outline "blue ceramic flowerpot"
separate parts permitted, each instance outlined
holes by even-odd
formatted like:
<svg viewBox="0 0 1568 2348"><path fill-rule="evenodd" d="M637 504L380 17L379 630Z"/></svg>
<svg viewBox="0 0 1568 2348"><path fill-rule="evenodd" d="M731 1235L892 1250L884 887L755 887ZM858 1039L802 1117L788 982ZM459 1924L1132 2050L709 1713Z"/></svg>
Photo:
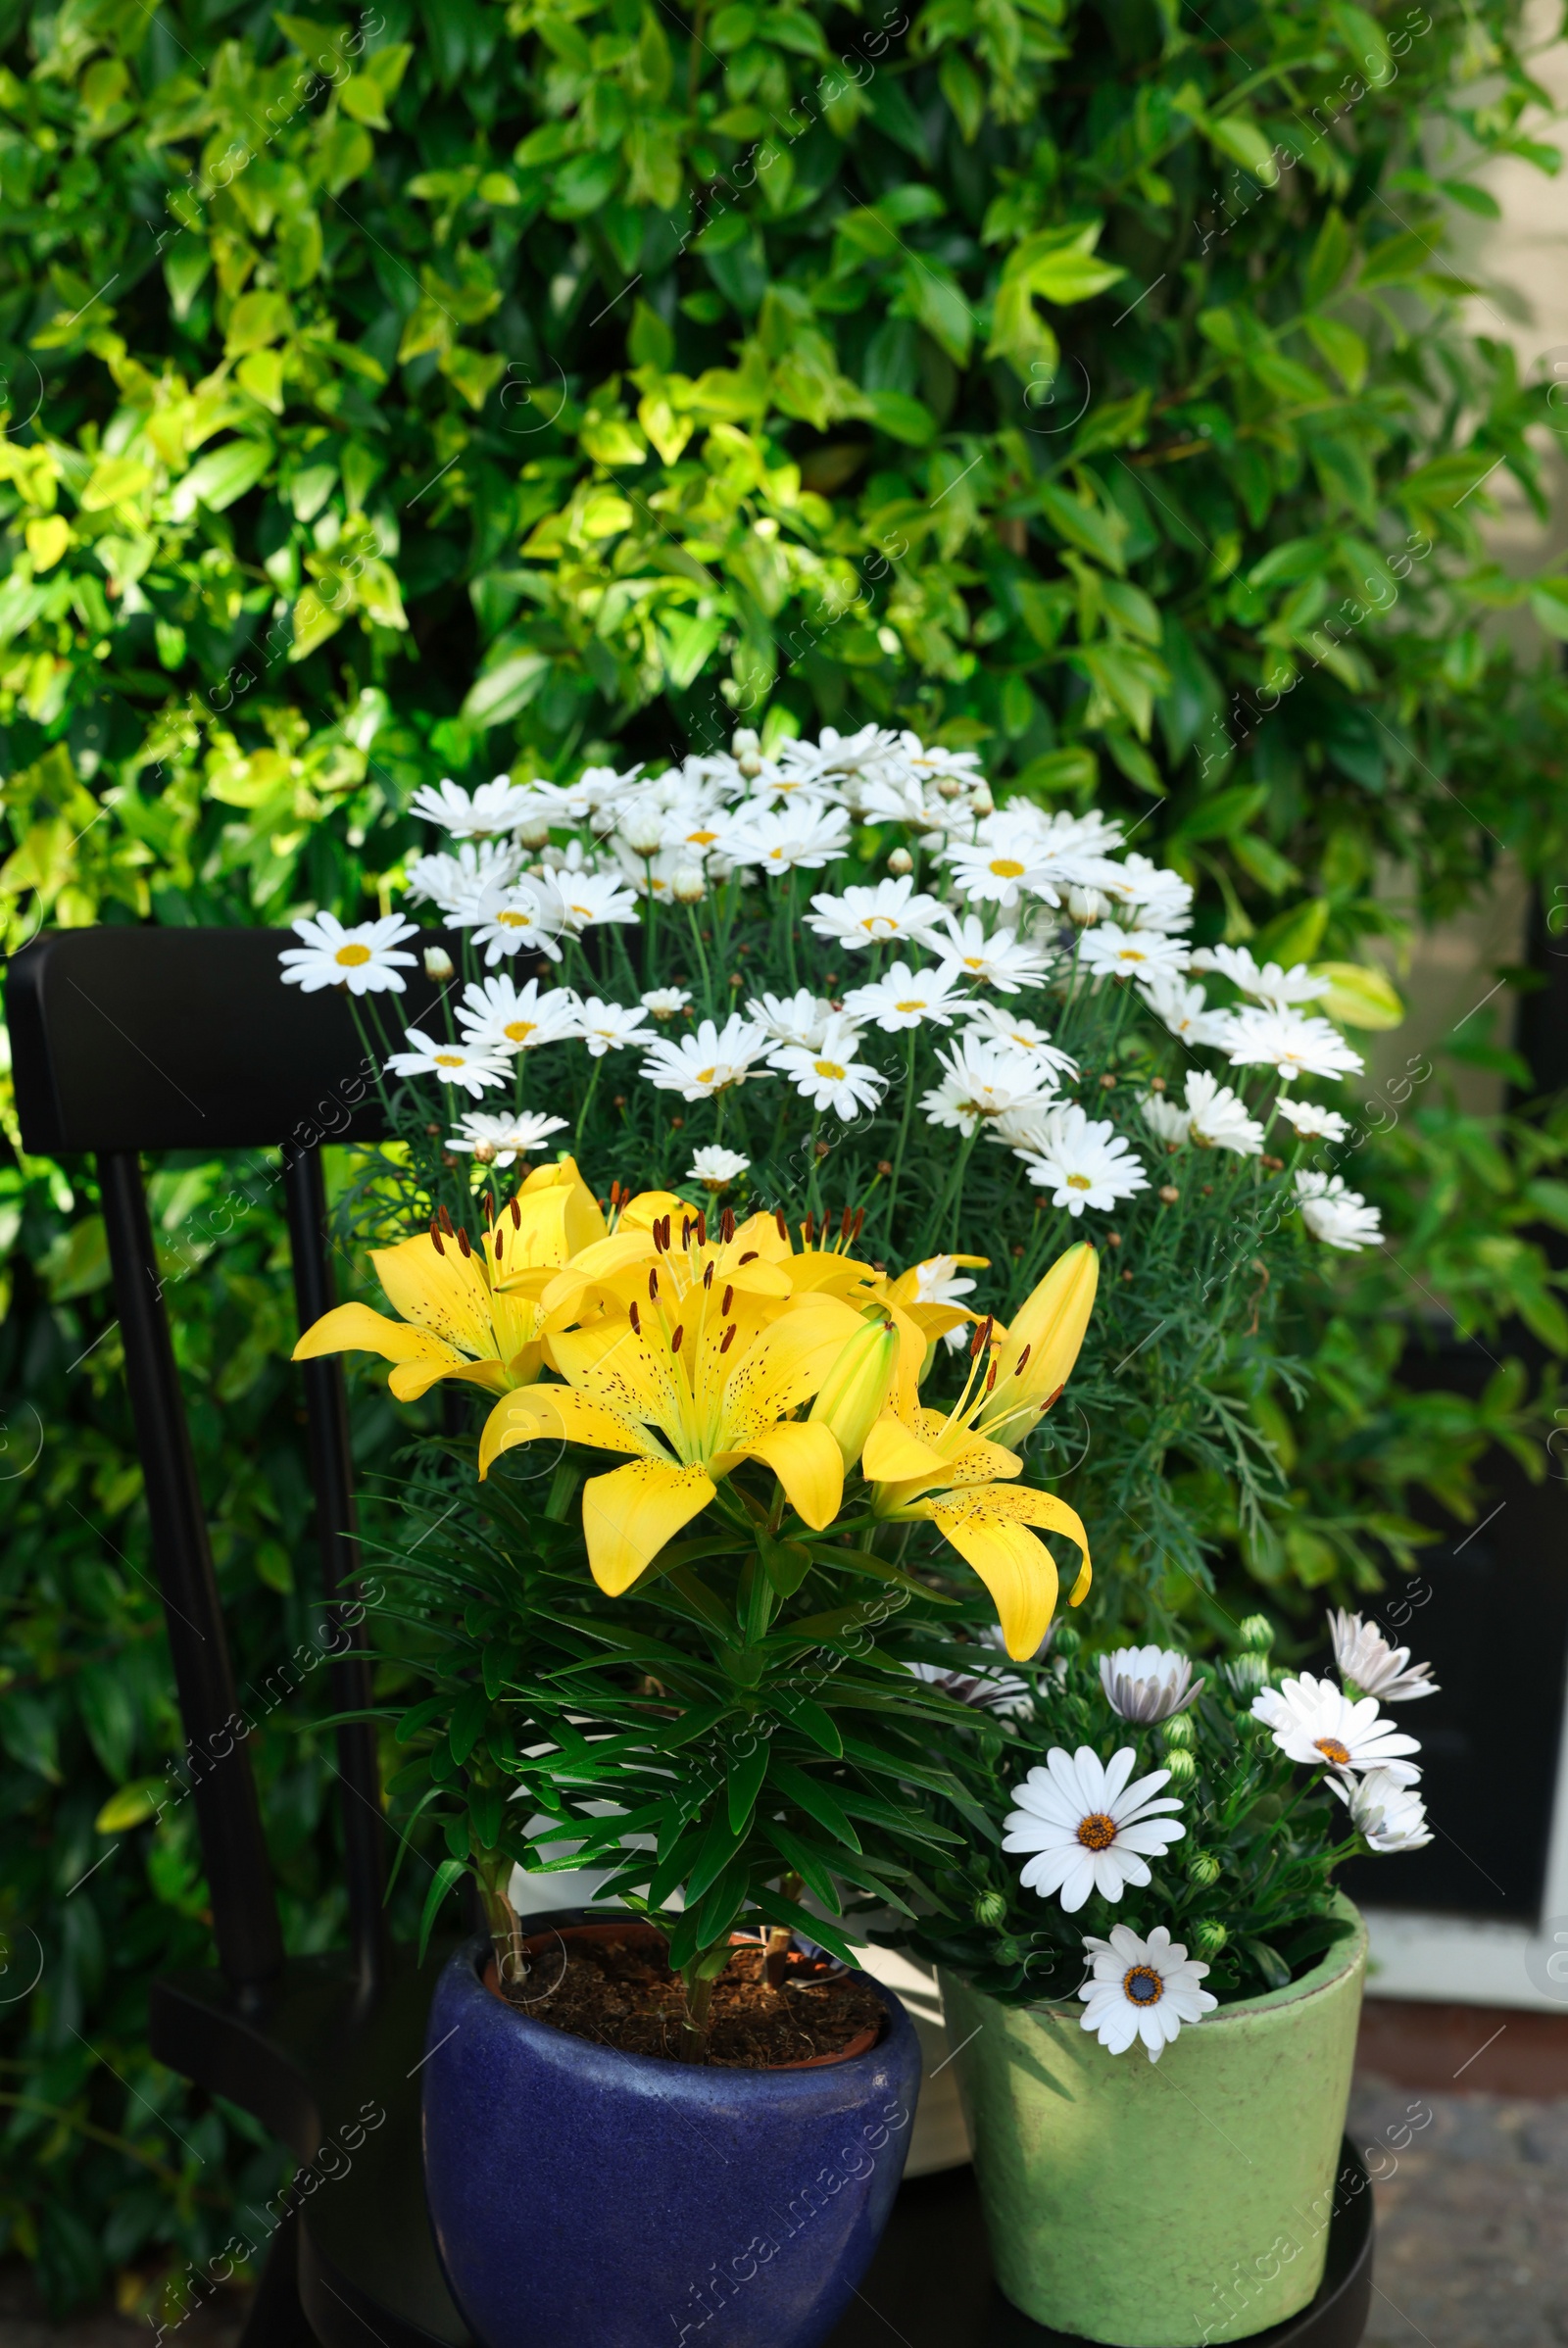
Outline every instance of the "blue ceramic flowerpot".
<svg viewBox="0 0 1568 2348"><path fill-rule="evenodd" d="M483 2348L681 2348L712 2322L724 2348L813 2348L834 2329L870 2259L900 2183L921 2072L917 2039L903 2006L878 1983L888 2022L874 2049L827 2065L764 2071L697 2067L607 2049L529 2018L483 1985L489 1943L476 1936L443 1968L431 2005L423 2078L423 2166L434 2235L453 2298ZM528 1923L565 1930L586 1920L580 1911Z"/></svg>

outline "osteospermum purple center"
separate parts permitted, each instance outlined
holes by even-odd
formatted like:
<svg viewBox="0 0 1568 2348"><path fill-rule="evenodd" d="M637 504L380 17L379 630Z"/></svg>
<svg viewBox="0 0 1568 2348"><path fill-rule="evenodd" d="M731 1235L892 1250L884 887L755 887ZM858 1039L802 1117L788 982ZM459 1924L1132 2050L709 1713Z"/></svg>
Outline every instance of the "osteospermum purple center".
<svg viewBox="0 0 1568 2348"><path fill-rule="evenodd" d="M1117 1830L1114 1821L1105 1813L1091 1813L1081 1821L1077 1830L1077 1840L1087 1848L1097 1852L1107 1848L1115 1839Z"/></svg>
<svg viewBox="0 0 1568 2348"><path fill-rule="evenodd" d="M1139 1965L1128 1970L1123 1979L1123 1990L1129 2001L1139 2006L1151 2006L1158 2002L1164 1991L1163 1979L1156 1970L1147 1965Z"/></svg>

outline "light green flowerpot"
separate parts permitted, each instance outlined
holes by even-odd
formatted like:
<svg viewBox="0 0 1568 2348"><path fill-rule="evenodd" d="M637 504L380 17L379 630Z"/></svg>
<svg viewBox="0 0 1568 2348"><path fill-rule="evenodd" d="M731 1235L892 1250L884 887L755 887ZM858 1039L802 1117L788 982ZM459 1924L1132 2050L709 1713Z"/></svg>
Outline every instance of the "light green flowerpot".
<svg viewBox="0 0 1568 2348"><path fill-rule="evenodd" d="M1114 2057L1081 2027L1082 2004L1006 2008L950 1976L942 1977L945 2016L956 2058L997 2279L1007 2298L1040 2324L1120 2348L1188 2348L1250 2337L1307 2305L1320 2283L1351 2074L1366 1957L1366 1928L1348 1900L1340 1902L1358 1929L1297 1984L1211 2012L1150 2063L1141 2043Z"/></svg>

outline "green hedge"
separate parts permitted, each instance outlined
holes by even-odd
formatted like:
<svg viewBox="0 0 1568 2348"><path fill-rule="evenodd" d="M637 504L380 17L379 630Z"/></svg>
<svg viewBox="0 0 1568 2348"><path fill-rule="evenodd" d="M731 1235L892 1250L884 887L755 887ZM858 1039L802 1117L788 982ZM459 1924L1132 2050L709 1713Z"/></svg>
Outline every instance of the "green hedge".
<svg viewBox="0 0 1568 2348"><path fill-rule="evenodd" d="M1544 511L1526 428L1552 418L1501 341L1466 334L1446 243L1453 206L1489 213L1475 171L1499 153L1542 163L1512 0L1396 5L932 0L902 13L630 0L389 0L353 23L133 0L0 10L0 300L4 920L13 950L44 922L276 920L312 904L369 908L415 838L404 810L419 781L679 757L747 720L781 729L894 721L982 752L996 783L1126 813L1200 884L1206 930L1273 954L1340 958L1473 897L1503 851L1551 872L1564 837L1563 699L1554 660L1519 661L1492 615L1528 604L1548 637L1568 636L1568 582L1504 576L1479 538L1503 470ZM203 1945L202 1891L176 1822L137 1826L176 1741L90 1179L23 1158L13 1118L0 1213L11 1267L0 1374L8 1413L0 1786L12 1822L0 1915L15 1949L37 1930L48 1957L36 1996L11 2009L0 2217L60 2304L121 2275L126 2304L220 2236L247 2140L136 2052L146 1972ZM1354 1167L1399 1236L1302 1330L1319 1371L1308 1408L1274 1391L1249 1400L1296 1479L1298 1505L1260 1552L1235 1537L1233 1493L1189 1473L1182 1499L1288 1614L1301 1587L1364 1587L1414 1552L1413 1493L1471 1509L1476 1460L1495 1436L1536 1459L1520 1374L1501 1369L1483 1406L1399 1387L1406 1315L1430 1295L1485 1333L1515 1312L1563 1351L1568 1318L1530 1225L1568 1219L1551 1114L1518 1125L1461 1115L1446 1085L1453 1058L1504 1069L1492 1007L1468 1022ZM244 1677L296 1639L310 1601L275 1216L265 1172L184 1166L159 1177L175 1315ZM261 1759L295 1945L336 1926L321 1763L305 1719ZM387 1457L392 1419L366 1399L365 1461Z"/></svg>

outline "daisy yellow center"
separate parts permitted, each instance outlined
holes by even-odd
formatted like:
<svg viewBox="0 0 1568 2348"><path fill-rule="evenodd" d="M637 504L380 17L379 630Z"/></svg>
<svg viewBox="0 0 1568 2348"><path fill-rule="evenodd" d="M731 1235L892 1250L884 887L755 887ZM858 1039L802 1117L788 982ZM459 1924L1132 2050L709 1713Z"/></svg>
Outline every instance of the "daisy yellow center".
<svg viewBox="0 0 1568 2348"><path fill-rule="evenodd" d="M923 1001L916 999L900 1000L894 1007L901 1013L917 1012L925 1007Z"/></svg>
<svg viewBox="0 0 1568 2348"><path fill-rule="evenodd" d="M1143 2007L1152 2006L1159 2001L1164 1991L1164 1982L1157 1971L1146 1965L1132 1967L1125 1975L1123 1981L1124 1994L1130 2002Z"/></svg>
<svg viewBox="0 0 1568 2348"><path fill-rule="evenodd" d="M463 1055L451 1052L438 1052L432 1056L436 1065L446 1067L463 1067L466 1063Z"/></svg>
<svg viewBox="0 0 1568 2348"><path fill-rule="evenodd" d="M819 1059L813 1062L816 1073L825 1079L839 1081L844 1079L846 1072L844 1066L831 1060Z"/></svg>
<svg viewBox="0 0 1568 2348"><path fill-rule="evenodd" d="M1106 1849L1115 1840L1117 1829L1114 1822L1106 1813L1091 1813L1082 1820L1076 1832L1079 1842L1089 1850L1097 1852Z"/></svg>
<svg viewBox="0 0 1568 2348"><path fill-rule="evenodd" d="M577 903L573 903L569 909L573 912L585 918L590 918L593 910L590 906Z"/></svg>
<svg viewBox="0 0 1568 2348"><path fill-rule="evenodd" d="M1091 1178L1078 1172L1066 1176L1066 1186L1086 1192L1093 1188Z"/></svg>
<svg viewBox="0 0 1568 2348"><path fill-rule="evenodd" d="M775 846L767 852L770 860L782 861L785 854L783 846Z"/></svg>
<svg viewBox="0 0 1568 2348"><path fill-rule="evenodd" d="M1016 859L1004 857L999 857L991 861L989 868L996 876L1010 879L1020 877L1025 871L1025 865Z"/></svg>
<svg viewBox="0 0 1568 2348"><path fill-rule="evenodd" d="M697 1080L700 1084L710 1084L713 1082L717 1073L716 1066L711 1066L699 1072Z"/></svg>
<svg viewBox="0 0 1568 2348"><path fill-rule="evenodd" d="M529 915L514 910L503 910L496 915L497 926L523 928L529 926Z"/></svg>
<svg viewBox="0 0 1568 2348"><path fill-rule="evenodd" d="M1118 958L1129 961L1141 962L1149 957L1141 951L1131 948L1122 948Z"/></svg>
<svg viewBox="0 0 1568 2348"><path fill-rule="evenodd" d="M869 934L874 935L884 933L890 937L896 934L897 925L884 916L872 915L863 918L859 925Z"/></svg>
<svg viewBox="0 0 1568 2348"><path fill-rule="evenodd" d="M1348 1766L1352 1760L1348 1749L1340 1739L1330 1737L1323 1737L1314 1740L1315 1748L1329 1761L1336 1766Z"/></svg>
<svg viewBox="0 0 1568 2348"><path fill-rule="evenodd" d="M362 943L348 943L336 950L334 959L337 964L349 967L362 966L371 960L371 950Z"/></svg>
<svg viewBox="0 0 1568 2348"><path fill-rule="evenodd" d="M975 971L983 970L985 966L984 957L976 956L971 956L963 958L963 966Z"/></svg>
<svg viewBox="0 0 1568 2348"><path fill-rule="evenodd" d="M689 833L686 837L689 844L701 847L707 847L714 843L718 836L715 832L700 830Z"/></svg>
<svg viewBox="0 0 1568 2348"><path fill-rule="evenodd" d="M539 1023L525 1020L519 1020L506 1024L503 1032L510 1041L520 1044L526 1041L527 1037L536 1031Z"/></svg>

